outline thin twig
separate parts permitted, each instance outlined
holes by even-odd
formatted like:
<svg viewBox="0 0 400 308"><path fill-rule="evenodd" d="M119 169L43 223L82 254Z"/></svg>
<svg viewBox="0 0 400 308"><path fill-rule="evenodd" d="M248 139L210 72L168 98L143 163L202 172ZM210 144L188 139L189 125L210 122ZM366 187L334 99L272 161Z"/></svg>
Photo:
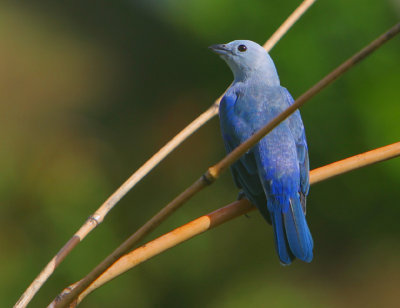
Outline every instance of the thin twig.
<svg viewBox="0 0 400 308"><path fill-rule="evenodd" d="M218 113L218 107L222 94L210 107L180 132L164 146L134 173L111 195L81 227L74 235L53 258L26 290L15 305L14 308L21 308L26 307L33 297L58 266L71 251L94 229L102 222L108 213L130 190L168 155L190 136L211 119ZM280 39L306 11L316 0L304 0L300 6L294 11L263 46L269 52Z"/></svg>
<svg viewBox="0 0 400 308"><path fill-rule="evenodd" d="M269 52L276 44L286 33L300 18L309 8L315 1L316 0L305 0L296 9L275 32L268 40L263 46L266 51Z"/></svg>
<svg viewBox="0 0 400 308"><path fill-rule="evenodd" d="M314 169L310 174L310 184L314 184L348 172L354 170L373 164L400 156L400 141L392 144L382 147L357 155L330 164L319 168Z"/></svg>
<svg viewBox="0 0 400 308"><path fill-rule="evenodd" d="M96 289L125 272L159 254L177 245L219 225L255 209L247 199L241 199L211 213L200 217L182 226L155 239L123 256L117 261L105 272L85 290L79 296L76 304L79 304L85 297ZM310 183L315 184L341 174L373 164L400 156L400 141L393 144L379 148L335 162L331 164L315 169L310 172Z"/></svg>
<svg viewBox="0 0 400 308"><path fill-rule="evenodd" d="M67 307L71 302L109 267L135 244L157 227L170 215L194 195L215 181L219 175L253 146L264 136L296 110L320 91L335 80L341 75L372 53L400 31L400 22L379 37L334 70L302 95L288 108L244 142L218 163L211 167L196 181L183 192L174 199L133 234L112 253L97 266L85 277L81 280L71 292L65 295L55 307Z"/></svg>

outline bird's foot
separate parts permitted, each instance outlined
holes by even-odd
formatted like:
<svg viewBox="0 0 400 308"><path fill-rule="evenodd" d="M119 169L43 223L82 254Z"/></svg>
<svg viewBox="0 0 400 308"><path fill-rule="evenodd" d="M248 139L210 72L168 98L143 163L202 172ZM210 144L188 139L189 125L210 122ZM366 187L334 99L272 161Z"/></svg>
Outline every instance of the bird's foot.
<svg viewBox="0 0 400 308"><path fill-rule="evenodd" d="M238 195L237 200L241 200L242 199L247 198L243 190L241 190ZM249 218L251 217L247 214L245 214L243 215L247 218Z"/></svg>
<svg viewBox="0 0 400 308"><path fill-rule="evenodd" d="M243 190L240 190L238 195L237 200L242 200L240 199L246 198L246 196Z"/></svg>

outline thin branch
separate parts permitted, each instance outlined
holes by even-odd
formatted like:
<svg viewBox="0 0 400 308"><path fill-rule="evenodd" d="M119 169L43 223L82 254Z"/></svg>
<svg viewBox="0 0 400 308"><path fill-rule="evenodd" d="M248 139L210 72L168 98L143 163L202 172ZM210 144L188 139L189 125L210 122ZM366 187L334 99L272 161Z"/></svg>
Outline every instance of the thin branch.
<svg viewBox="0 0 400 308"><path fill-rule="evenodd" d="M309 8L315 1L316 0L305 0L296 9L275 32L268 40L263 46L266 51L269 52L276 44L286 33L300 18Z"/></svg>
<svg viewBox="0 0 400 308"><path fill-rule="evenodd" d="M400 156L400 141L392 144L382 147L357 155L330 164L319 168L314 169L310 174L310 184L314 184L348 172L354 170L370 165L390 159Z"/></svg>
<svg viewBox="0 0 400 308"><path fill-rule="evenodd" d="M372 53L400 31L400 23L398 23L359 52L343 63L302 95L288 108L276 117L269 123L258 131L234 150L218 163L211 167L196 181L183 192L169 203L133 234L112 253L90 272L87 276L82 279L70 293L65 295L55 307L65 307L71 302L109 267L136 243L137 243L158 226L170 215L188 200L197 193L214 182L224 170L225 170L245 153L263 137L298 108L304 104L320 91L335 80L341 75Z"/></svg>
<svg viewBox="0 0 400 308"><path fill-rule="evenodd" d="M232 219L241 216L246 213L255 209L247 199L241 199L211 213L200 217L178 228L155 239L123 256L117 261L105 272L85 290L79 296L76 304L78 304L88 295L96 289L104 284L136 266L163 252L200 234ZM379 148L351 157L344 159L322 167L315 169L310 172L310 183L313 184L329 179L335 176L373 164L400 156L400 141L393 144ZM68 292L74 287L72 286L63 292Z"/></svg>
<svg viewBox="0 0 400 308"><path fill-rule="evenodd" d="M26 307L33 297L58 266L71 251L93 230L102 222L108 213L130 190L168 155L190 136L217 114L219 103L223 95L221 95L210 107L173 138L125 181L97 210L81 227L53 258L26 290L15 305L14 308L21 308ZM280 39L307 10L316 0L304 0L300 6L296 9L263 46L269 52Z"/></svg>

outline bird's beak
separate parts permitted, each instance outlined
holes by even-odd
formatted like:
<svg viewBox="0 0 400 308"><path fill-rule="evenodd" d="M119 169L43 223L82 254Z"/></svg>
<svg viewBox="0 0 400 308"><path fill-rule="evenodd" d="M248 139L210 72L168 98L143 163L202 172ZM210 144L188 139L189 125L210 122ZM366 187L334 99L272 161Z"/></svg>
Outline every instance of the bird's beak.
<svg viewBox="0 0 400 308"><path fill-rule="evenodd" d="M207 47L217 54L222 55L224 55L232 53L228 46L224 44L217 44Z"/></svg>

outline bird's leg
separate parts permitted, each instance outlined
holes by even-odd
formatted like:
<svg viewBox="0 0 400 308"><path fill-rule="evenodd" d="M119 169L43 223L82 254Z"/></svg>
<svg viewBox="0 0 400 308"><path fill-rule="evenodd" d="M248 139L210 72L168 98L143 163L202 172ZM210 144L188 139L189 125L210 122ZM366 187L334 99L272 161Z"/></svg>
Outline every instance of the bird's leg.
<svg viewBox="0 0 400 308"><path fill-rule="evenodd" d="M243 190L240 190L238 195L237 200L241 200L241 199L245 198L247 199L245 194ZM249 218L251 217L247 214L245 214L243 215L247 218Z"/></svg>

